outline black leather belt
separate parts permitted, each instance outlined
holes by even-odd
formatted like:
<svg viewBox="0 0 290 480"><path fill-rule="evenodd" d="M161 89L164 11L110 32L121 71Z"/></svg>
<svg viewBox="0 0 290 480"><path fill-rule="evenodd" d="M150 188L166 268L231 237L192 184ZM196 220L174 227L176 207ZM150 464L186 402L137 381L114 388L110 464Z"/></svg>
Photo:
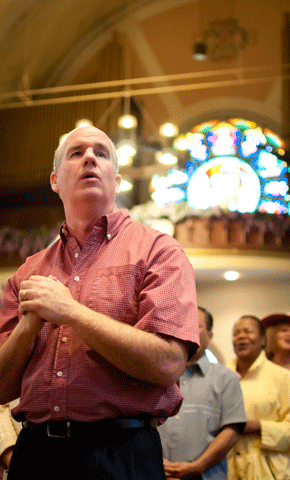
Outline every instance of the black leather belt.
<svg viewBox="0 0 290 480"><path fill-rule="evenodd" d="M40 434L45 433L48 437L61 438L82 435L87 435L98 430L108 431L109 429L124 428L124 429L131 428L141 428L148 427L157 428L158 422L156 418L150 418L146 419L140 418L111 418L93 422L58 421L50 421L38 424L25 420L23 423L23 428L27 429L34 430Z"/></svg>

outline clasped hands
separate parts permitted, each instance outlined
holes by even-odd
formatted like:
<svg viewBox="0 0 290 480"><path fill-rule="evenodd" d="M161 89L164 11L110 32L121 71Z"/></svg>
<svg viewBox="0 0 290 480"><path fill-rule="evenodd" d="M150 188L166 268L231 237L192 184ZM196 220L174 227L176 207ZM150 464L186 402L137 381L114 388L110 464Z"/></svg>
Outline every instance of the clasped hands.
<svg viewBox="0 0 290 480"><path fill-rule="evenodd" d="M171 462L163 458L163 462L165 473L167 480L174 480L178 479L183 480L192 480L195 478L200 478L201 471L198 467L196 462Z"/></svg>
<svg viewBox="0 0 290 480"><path fill-rule="evenodd" d="M68 288L61 283L61 282L51 275L47 277L36 275L26 280L22 281L20 285L19 296L19 311L23 316L28 312L32 312L38 315L38 317L52 323L59 325L65 323L66 313L70 308L72 303L75 302Z"/></svg>

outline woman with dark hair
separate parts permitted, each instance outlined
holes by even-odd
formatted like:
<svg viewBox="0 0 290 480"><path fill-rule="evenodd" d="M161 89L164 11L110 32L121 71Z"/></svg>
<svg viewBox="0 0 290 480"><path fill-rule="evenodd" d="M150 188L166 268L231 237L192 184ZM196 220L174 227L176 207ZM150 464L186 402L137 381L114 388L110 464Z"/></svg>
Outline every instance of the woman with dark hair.
<svg viewBox="0 0 290 480"><path fill-rule="evenodd" d="M239 377L244 398L247 421L244 431L234 448L228 453L228 478L232 480L285 480L290 478L290 372L283 368L271 362L267 359L264 351L265 337L263 325L256 316L244 316L235 324L233 332L233 342L236 358L228 365Z"/></svg>
<svg viewBox="0 0 290 480"><path fill-rule="evenodd" d="M286 368L290 369L290 316L286 314L272 314L266 317L261 321L263 325L266 330L266 354L268 359L277 364Z"/></svg>

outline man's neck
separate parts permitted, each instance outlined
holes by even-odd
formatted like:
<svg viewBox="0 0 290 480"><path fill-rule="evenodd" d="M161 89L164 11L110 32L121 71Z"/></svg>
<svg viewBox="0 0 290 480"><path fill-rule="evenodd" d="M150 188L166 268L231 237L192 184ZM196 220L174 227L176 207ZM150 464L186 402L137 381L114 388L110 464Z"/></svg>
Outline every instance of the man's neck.
<svg viewBox="0 0 290 480"><path fill-rule="evenodd" d="M65 212L66 216L67 227L71 235L75 237L79 244L82 249L91 234L95 224L98 219L107 214L117 210L116 204L111 212L107 212L95 210L90 207L90 208L81 211L78 209L77 211Z"/></svg>
<svg viewBox="0 0 290 480"><path fill-rule="evenodd" d="M237 364L237 370L241 377L245 376L248 371L252 365L258 357L254 358L256 359L238 359Z"/></svg>

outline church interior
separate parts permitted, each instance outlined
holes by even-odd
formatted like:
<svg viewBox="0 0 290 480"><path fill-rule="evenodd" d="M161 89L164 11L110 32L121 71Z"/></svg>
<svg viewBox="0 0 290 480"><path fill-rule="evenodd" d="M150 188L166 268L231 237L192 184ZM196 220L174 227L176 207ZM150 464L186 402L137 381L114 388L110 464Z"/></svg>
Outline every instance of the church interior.
<svg viewBox="0 0 290 480"><path fill-rule="evenodd" d="M54 151L65 134L82 123L94 125L107 133L115 144L119 155L119 171L122 176L122 190L117 199L118 208L128 208L133 220L142 222L175 237L187 254L195 271L198 303L213 313L215 321L212 351L219 361L226 364L232 357L232 326L241 315L252 314L261 318L272 313L290 313L290 198L289 187L290 165L290 0L101 0L2 0L0 6L0 34L2 47L0 53L0 136L1 150L0 193L0 284L2 288L26 257L46 247L57 235L64 216L60 199L51 189L50 180Z"/></svg>

